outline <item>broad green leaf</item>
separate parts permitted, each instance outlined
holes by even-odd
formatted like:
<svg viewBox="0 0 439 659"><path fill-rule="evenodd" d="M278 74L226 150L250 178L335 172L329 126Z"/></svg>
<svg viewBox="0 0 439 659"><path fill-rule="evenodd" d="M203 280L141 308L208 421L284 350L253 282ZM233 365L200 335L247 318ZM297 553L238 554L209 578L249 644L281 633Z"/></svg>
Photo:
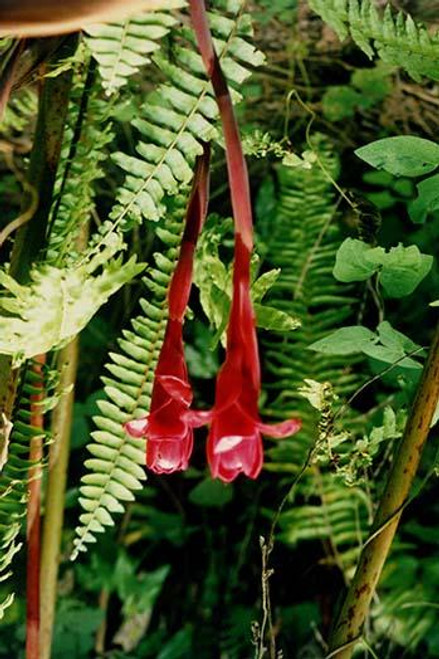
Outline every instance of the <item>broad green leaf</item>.
<svg viewBox="0 0 439 659"><path fill-rule="evenodd" d="M378 247L374 248L358 239L347 238L342 244L339 249L336 256L336 262L333 273L335 278L340 281L347 283L355 281L363 281L369 279L378 269L383 256L385 252L384 248Z"/></svg>
<svg viewBox="0 0 439 659"><path fill-rule="evenodd" d="M402 244L391 248L388 254L382 247L373 247L359 240L348 238L342 244L337 252L336 261L333 273L336 279L343 282L363 281L380 271L380 283L390 297L402 297L413 292L432 267L433 259L431 255L422 254L415 244L405 248Z"/></svg>
<svg viewBox="0 0 439 659"><path fill-rule="evenodd" d="M332 355L348 355L363 352L365 347L373 344L376 340L376 335L370 330L361 326L352 326L342 328L322 339L310 345L308 349L325 354Z"/></svg>
<svg viewBox="0 0 439 659"><path fill-rule="evenodd" d="M226 485L215 479L207 478L196 485L189 494L189 498L191 502L199 506L206 507L222 507L231 501L233 497L233 489L231 485Z"/></svg>
<svg viewBox="0 0 439 659"><path fill-rule="evenodd" d="M425 353L420 350L420 346L415 343L407 336L393 328L388 321L384 321L379 324L377 329L379 338L382 344L390 348L400 348L407 353L415 351L419 349L419 355L424 355Z"/></svg>
<svg viewBox="0 0 439 659"><path fill-rule="evenodd" d="M267 330L286 332L298 329L301 325L300 320L286 312L275 308L259 304L254 304L254 309L256 316L256 321L257 327Z"/></svg>
<svg viewBox="0 0 439 659"><path fill-rule="evenodd" d="M378 169L382 169L394 175L399 176L418 177L433 171L439 166L439 145L429 140L413 136L396 136L375 141L356 150L356 155L370 165Z"/></svg>
<svg viewBox="0 0 439 659"><path fill-rule="evenodd" d="M362 352L372 358L390 364L394 364L400 367L414 369L422 369L422 365L411 358L407 358L403 359L405 352L402 348L390 347L371 343L362 345Z"/></svg>
<svg viewBox="0 0 439 659"><path fill-rule="evenodd" d="M253 283L252 288L252 296L253 302L260 302L265 295L271 288L277 280L281 271L278 267L277 269L273 269L263 274Z"/></svg>
<svg viewBox="0 0 439 659"><path fill-rule="evenodd" d="M408 295L413 292L419 284L429 272L433 263L433 257L430 255L421 254L417 246L413 245L406 247L399 245L397 247L391 248L389 253L385 255L382 263L383 267L380 276L380 282L388 295L397 298Z"/></svg>
<svg viewBox="0 0 439 659"><path fill-rule="evenodd" d="M439 173L420 182L417 186L418 196L409 206L409 214L412 221L416 223L424 223L429 214L439 209Z"/></svg>

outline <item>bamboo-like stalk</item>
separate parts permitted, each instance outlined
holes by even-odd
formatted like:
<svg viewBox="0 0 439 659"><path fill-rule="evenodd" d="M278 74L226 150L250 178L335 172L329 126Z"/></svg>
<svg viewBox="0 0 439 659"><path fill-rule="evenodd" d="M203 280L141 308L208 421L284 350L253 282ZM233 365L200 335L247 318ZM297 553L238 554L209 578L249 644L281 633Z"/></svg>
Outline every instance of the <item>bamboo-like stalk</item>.
<svg viewBox="0 0 439 659"><path fill-rule="evenodd" d="M37 386L41 391L31 395L30 421L33 427L41 430L41 434L31 438L29 457L33 464L29 470L28 502L27 507L27 589L26 644L26 659L39 659L40 594L40 572L39 568L40 548L40 512L41 490L41 463L43 452L42 446L44 427L44 417L40 405L44 397L42 374L42 367L45 362L45 355L39 355L31 369L42 378Z"/></svg>
<svg viewBox="0 0 439 659"><path fill-rule="evenodd" d="M330 642L330 651L327 659L350 659L355 645L360 636L364 621L368 613L370 604L391 546L403 509L409 495L429 432L432 419L439 400L439 324L434 337L404 434L390 471L387 483L377 510L369 539L366 543L361 554L354 577L350 585L340 612L335 623Z"/></svg>
<svg viewBox="0 0 439 659"><path fill-rule="evenodd" d="M52 634L55 614L57 582L60 556L61 538L64 514L64 504L67 475L74 395L73 385L76 378L78 355L78 339L76 338L59 353L58 362L58 370L60 374L59 388L60 400L52 415L51 429L54 440L49 450L49 467L46 494L46 500L41 553L41 589L40 612L41 616L40 639L40 659L49 659L51 655Z"/></svg>

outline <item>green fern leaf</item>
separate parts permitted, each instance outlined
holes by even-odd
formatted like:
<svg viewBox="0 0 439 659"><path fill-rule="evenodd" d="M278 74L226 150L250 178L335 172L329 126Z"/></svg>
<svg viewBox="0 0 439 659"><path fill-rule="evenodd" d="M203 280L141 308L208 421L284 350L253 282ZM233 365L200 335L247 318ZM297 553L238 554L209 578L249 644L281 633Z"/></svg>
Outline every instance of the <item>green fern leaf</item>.
<svg viewBox="0 0 439 659"><path fill-rule="evenodd" d="M401 12L395 15L389 4L381 17L372 0L309 0L310 7L324 19L330 26L334 28L340 38L344 39L350 34L359 47L371 58L377 53L382 60L389 64L403 68L417 81L426 76L434 80L439 80L439 34L430 35L425 26L414 22L412 17Z"/></svg>
<svg viewBox="0 0 439 659"><path fill-rule="evenodd" d="M26 511L28 488L28 475L29 469L32 465L28 458L31 439L36 436L41 437L41 429L32 428L29 423L30 395L41 391L41 376L34 372L31 368L27 368L24 374L21 392L12 421L13 425L9 443L7 459L0 474L0 582L4 582L12 576L12 565L15 555L23 548L20 534L26 515ZM14 595L10 591L0 603L0 621L3 617L5 610L11 605L14 599Z"/></svg>
<svg viewBox="0 0 439 659"><path fill-rule="evenodd" d="M165 210L164 195L175 195L182 185L190 182L196 156L203 152L202 140L206 142L218 138L216 123L218 112L210 83L206 80L202 62L189 31L179 29L174 38L183 38L183 45L173 48L172 61L160 53L152 57L155 63L165 75L168 82L157 89L148 96L140 111L140 116L131 122L140 137L136 147L137 156L116 153L113 160L128 174L118 194L118 202L110 215L116 223L126 228L143 219L157 221L163 216ZM262 64L264 56L252 46L250 41L252 30L249 17L239 13L232 18L212 11L209 16L215 43L221 58L224 71L231 85L239 88L249 75L248 67ZM233 97L237 100L241 97L236 90Z"/></svg>
<svg viewBox="0 0 439 659"><path fill-rule="evenodd" d="M83 329L94 314L119 288L132 279L144 269L144 264L137 264L134 256L123 265L120 258L107 260L123 247L120 237L110 234L107 238L107 246L89 262L75 268L56 268L47 264L34 268L31 273L31 283L26 286L19 285L15 280L4 272L0 270L0 283L9 294L0 297L0 306L8 313L0 317L0 353L13 356L15 368L29 358L61 347L66 344ZM102 273L96 276L91 276L94 271L104 265Z"/></svg>
<svg viewBox="0 0 439 659"><path fill-rule="evenodd" d="M85 512L76 531L72 558L76 558L79 552L86 551L86 545L96 541L96 533L102 533L108 525L112 525L113 514L123 512L126 503L134 500L134 492L141 489L145 474L144 470L146 446L145 441L128 437L122 425L132 419L145 416L149 410L153 379L167 320L167 290L177 257L182 228L182 219L185 211L186 197L175 197L175 207L161 229L157 227L157 234L168 249L165 253L155 254L155 266L150 269L144 281L151 294L150 300L140 300L143 314L132 321L132 329L124 331L119 343L120 352L110 354L110 361L106 366L109 376L102 378L107 399L99 402L100 415L94 418L97 430L92 433L93 442L87 447L93 458L84 463L88 471L82 478L80 503Z"/></svg>
<svg viewBox="0 0 439 659"><path fill-rule="evenodd" d="M102 164L107 157L106 148L115 135L108 117L108 103L101 99L101 85L95 80L94 65L90 63L90 58L85 57L75 76L68 116L68 124L65 131L61 159L64 166L55 186L55 202L52 210L46 262L54 266L69 266L78 261L77 240L81 230L88 223L94 208L95 182L104 175ZM78 136L78 125L81 132ZM72 148L75 154L72 159Z"/></svg>
<svg viewBox="0 0 439 659"><path fill-rule="evenodd" d="M159 48L157 41L164 37L177 21L171 14L164 11L150 11L131 18L123 22L116 23L91 25L86 28L87 37L86 42L94 58L98 63L104 89L109 96L118 91L126 82L129 77L137 72L141 66L146 65L151 61L149 55ZM161 8L165 10L180 7L185 3L179 0L164 0Z"/></svg>
<svg viewBox="0 0 439 659"><path fill-rule="evenodd" d="M284 439L268 449L266 469L275 473L296 474L305 462L309 448L318 436L316 412L298 391L306 379L331 383L340 398L347 398L361 385L361 377L353 371L354 360L349 361L345 358L325 356L314 360L307 349L315 337L323 337L329 328L338 328L351 317L357 301L352 287L338 285L332 274L337 250L343 238L334 218L334 189L327 175L315 163L311 170L280 167L279 172L280 187L274 221L260 229L266 236L268 265L282 270L268 296L270 305L293 314L301 320L302 327L282 338L271 335L263 341L265 370L272 375L272 382L266 385L268 396L265 413L277 421L299 413L303 420L302 431L290 439ZM306 472L299 487L301 496L320 495L318 503L285 511L280 518L281 540L294 544L303 540L329 540L332 551L328 560L336 560L342 569L348 569L353 563L358 552L358 522L353 504L346 487L314 466ZM335 179L338 174L338 162L327 143L316 137L314 142L325 170ZM363 528L367 520L363 514ZM310 515L314 523L309 523Z"/></svg>

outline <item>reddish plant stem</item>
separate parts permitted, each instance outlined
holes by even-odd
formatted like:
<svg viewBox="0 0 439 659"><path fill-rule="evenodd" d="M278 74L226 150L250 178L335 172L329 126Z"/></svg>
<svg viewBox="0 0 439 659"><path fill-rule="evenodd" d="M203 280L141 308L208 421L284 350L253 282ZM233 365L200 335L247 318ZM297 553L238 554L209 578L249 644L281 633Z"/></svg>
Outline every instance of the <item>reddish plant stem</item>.
<svg viewBox="0 0 439 659"><path fill-rule="evenodd" d="M169 318L183 324L184 317L189 300L192 282L194 255L197 242L207 211L209 187L210 146L206 143L204 147L204 154L198 158L192 189L192 193L187 207L185 226L182 238L178 262L170 283L168 296L169 302Z"/></svg>
<svg viewBox="0 0 439 659"><path fill-rule="evenodd" d="M204 0L189 0L191 17L198 45L208 76L212 83L218 105L223 128L226 147L226 155L236 233L240 234L243 242L251 253L253 246L253 230L249 178L242 147L238 125L235 115L230 92L217 55L215 51L208 21Z"/></svg>
<svg viewBox="0 0 439 659"><path fill-rule="evenodd" d="M42 375L42 369L45 362L45 355L40 355L35 358L35 362L31 368L40 378L36 386L41 391L31 395L31 414L30 421L32 426L37 429L41 429L41 433L31 438L29 458L34 465L30 467L29 473L27 516L27 602L26 641L26 659L39 659L40 598L40 517L41 483L42 438L44 423L44 419L40 404L44 397Z"/></svg>
<svg viewBox="0 0 439 659"><path fill-rule="evenodd" d="M258 391L260 387L260 370L254 318L250 296L250 266L253 247L253 225L249 178L238 126L228 85L215 50L209 26L204 0L189 0L191 17L198 45L208 76L212 83L219 109L225 140L227 166L235 228L235 241L232 306L228 331L228 349L242 342L252 344L251 348L254 355L252 372L253 384ZM248 317L253 318L252 326L246 328L245 336L239 321L245 308L247 309Z"/></svg>

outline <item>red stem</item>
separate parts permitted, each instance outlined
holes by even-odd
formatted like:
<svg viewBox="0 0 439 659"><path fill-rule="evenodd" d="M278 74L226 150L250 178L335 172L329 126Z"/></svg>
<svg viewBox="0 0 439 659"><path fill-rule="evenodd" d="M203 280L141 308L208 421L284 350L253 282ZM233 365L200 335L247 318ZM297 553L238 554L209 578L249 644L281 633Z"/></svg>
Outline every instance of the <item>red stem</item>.
<svg viewBox="0 0 439 659"><path fill-rule="evenodd" d="M254 318L250 296L250 267L253 244L253 225L249 178L238 126L228 85L215 50L209 25L204 0L189 0L190 13L198 45L208 76L212 83L221 119L225 141L227 166L235 228L235 241L233 285L233 296L228 333L228 348L232 349L234 345L252 344L253 361L252 374L254 387L260 388L260 369ZM252 319L250 325L242 322L244 318Z"/></svg>
<svg viewBox="0 0 439 659"><path fill-rule="evenodd" d="M183 324L184 316L189 299L192 281L194 254L199 235L207 212L209 189L210 146L204 143L204 154L198 158L195 173L191 196L188 205L185 221L185 228L183 233L177 265L170 284L168 297L169 303L169 318Z"/></svg>
<svg viewBox="0 0 439 659"><path fill-rule="evenodd" d="M39 659L40 596L40 515L41 481L42 437L42 433L31 439L29 459L36 464L29 469L28 501L27 508L27 542L28 546L27 559L27 622L26 645L26 659ZM43 430L44 424L44 419L40 404L44 396L42 380L42 367L45 362L45 355L39 355L36 359L32 369L41 379L36 386L42 391L31 395L31 425L35 428Z"/></svg>
<svg viewBox="0 0 439 659"><path fill-rule="evenodd" d="M253 230L249 178L241 142L239 130L229 89L217 55L215 51L208 21L204 0L189 0L191 17L198 45L208 76L212 82L221 118L226 146L226 155L236 233L241 234L243 243L251 253L253 246Z"/></svg>

